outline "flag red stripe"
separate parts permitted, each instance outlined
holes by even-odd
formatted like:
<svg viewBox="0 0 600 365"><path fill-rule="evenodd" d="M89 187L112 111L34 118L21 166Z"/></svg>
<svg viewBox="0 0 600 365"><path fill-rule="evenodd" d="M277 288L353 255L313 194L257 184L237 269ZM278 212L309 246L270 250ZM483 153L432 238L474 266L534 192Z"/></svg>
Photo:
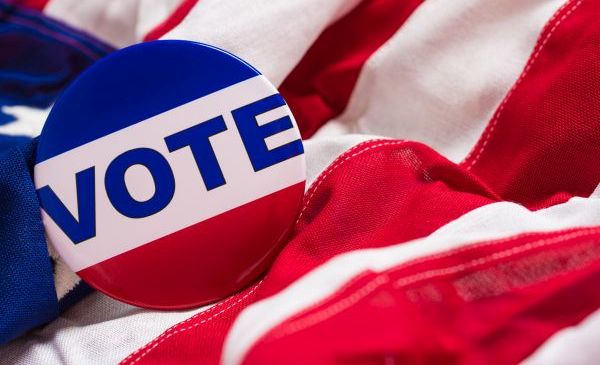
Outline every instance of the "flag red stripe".
<svg viewBox="0 0 600 365"><path fill-rule="evenodd" d="M364 64L370 56L396 32L415 9L421 4L423 0L398 1L394 0L365 0L348 14L326 29L314 43L299 63L283 82L279 89L289 105L300 127L304 139L312 136L318 128L344 110Z"/></svg>
<svg viewBox="0 0 600 365"><path fill-rule="evenodd" d="M600 179L600 150L597 145L600 138L600 109L595 107L600 96L597 86L600 82L600 61L597 56L600 51L600 23L596 22L600 14L600 2L596 0L571 0L549 23L540 37L538 44L521 76L498 109L475 147L463 164L483 179L506 200L519 202L531 208L538 208L562 202L573 196L587 196L595 189Z"/></svg>

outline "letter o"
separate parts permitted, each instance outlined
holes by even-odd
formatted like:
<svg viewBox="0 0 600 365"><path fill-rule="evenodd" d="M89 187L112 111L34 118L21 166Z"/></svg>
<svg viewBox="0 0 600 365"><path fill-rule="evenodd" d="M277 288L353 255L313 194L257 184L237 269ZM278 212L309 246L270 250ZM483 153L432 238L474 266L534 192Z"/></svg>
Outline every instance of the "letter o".
<svg viewBox="0 0 600 365"><path fill-rule="evenodd" d="M165 157L157 151L149 148L137 148L125 152L118 156L111 162L107 168L105 176L105 187L107 195L111 203L116 210L125 216L132 218L143 218L155 214L165 208L172 199L175 191L175 181L173 173L169 164ZM154 182L155 190L152 197L144 201L135 200L128 191L125 180L125 172L132 166L138 164L146 167L152 176Z"/></svg>

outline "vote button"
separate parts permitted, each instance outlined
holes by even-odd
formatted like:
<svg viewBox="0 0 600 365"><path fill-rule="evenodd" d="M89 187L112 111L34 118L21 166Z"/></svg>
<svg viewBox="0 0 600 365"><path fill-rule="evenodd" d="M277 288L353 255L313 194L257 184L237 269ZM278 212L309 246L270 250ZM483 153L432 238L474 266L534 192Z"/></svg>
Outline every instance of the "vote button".
<svg viewBox="0 0 600 365"><path fill-rule="evenodd" d="M222 299L254 281L273 261L294 224L301 206L305 183L305 158L299 130L288 106L272 84L252 66L228 52L208 45L186 41L155 41L128 47L102 59L89 68L62 93L50 113L39 139L34 170L34 179L47 238L69 267L91 286L118 300L146 308L175 309L194 307Z"/></svg>

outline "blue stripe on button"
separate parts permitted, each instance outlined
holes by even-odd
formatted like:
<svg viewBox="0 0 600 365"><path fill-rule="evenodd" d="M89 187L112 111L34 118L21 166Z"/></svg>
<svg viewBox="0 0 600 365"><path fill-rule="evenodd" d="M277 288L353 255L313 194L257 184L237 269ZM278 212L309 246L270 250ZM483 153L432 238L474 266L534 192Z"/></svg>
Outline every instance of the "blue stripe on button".
<svg viewBox="0 0 600 365"><path fill-rule="evenodd" d="M169 40L148 42L123 49L106 57L89 68L71 85L61 95L51 111L41 136L36 162L38 163L166 111L261 74L243 61L234 56L216 48L188 41Z"/></svg>

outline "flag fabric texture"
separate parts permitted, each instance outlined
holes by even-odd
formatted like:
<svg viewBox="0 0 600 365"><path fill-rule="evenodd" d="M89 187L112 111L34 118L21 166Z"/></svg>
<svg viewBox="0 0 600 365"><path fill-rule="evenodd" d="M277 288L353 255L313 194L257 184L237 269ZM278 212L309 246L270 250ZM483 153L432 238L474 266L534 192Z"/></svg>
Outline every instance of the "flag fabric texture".
<svg viewBox="0 0 600 365"><path fill-rule="evenodd" d="M600 0L294 0L119 0L97 1L63 0L2 1L0 5L0 268L0 357L5 363L249 364L597 364L600 360L600 163ZM41 126L58 93L87 66L118 48L153 39L187 39L215 45L246 59L277 86L294 114L305 141L307 184L303 205L290 238L268 272L247 288L211 306L184 311L163 312L135 308L89 290L46 244L31 179L32 158Z"/></svg>

